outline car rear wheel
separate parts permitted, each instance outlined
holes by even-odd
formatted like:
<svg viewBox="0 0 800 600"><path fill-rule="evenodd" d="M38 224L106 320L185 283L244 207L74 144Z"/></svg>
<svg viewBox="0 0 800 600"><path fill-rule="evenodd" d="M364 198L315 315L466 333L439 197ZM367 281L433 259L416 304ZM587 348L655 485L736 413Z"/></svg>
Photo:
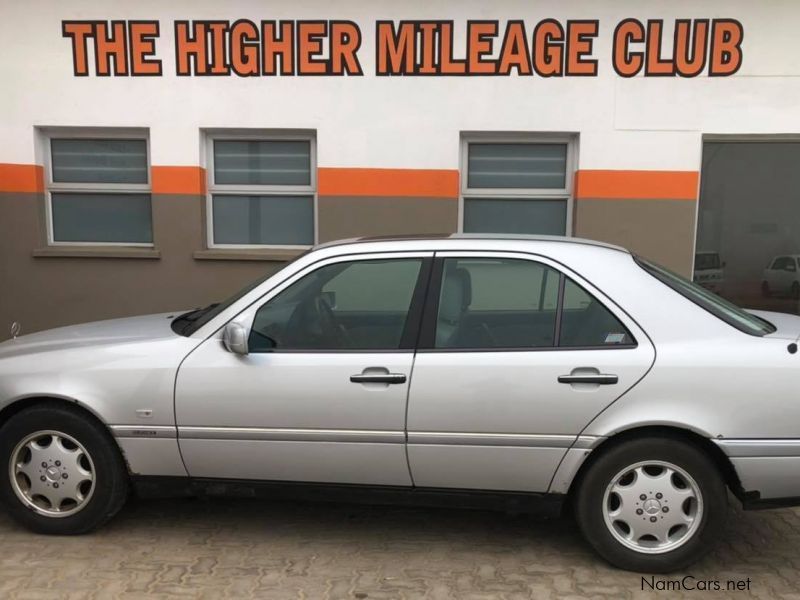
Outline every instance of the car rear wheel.
<svg viewBox="0 0 800 600"><path fill-rule="evenodd" d="M123 460L115 443L106 430L90 417L71 407L56 405L40 405L22 411L7 421L0 430L0 463L6 467L4 476L0 477L0 498L11 516L28 528L39 533L58 534L79 534L93 530L107 521L121 508L127 496L128 482Z"/></svg>
<svg viewBox="0 0 800 600"><path fill-rule="evenodd" d="M663 437L631 440L618 445L603 453L589 468L580 484L576 497L576 515L584 536L603 558L617 567L641 572L664 573L680 569L696 561L710 549L723 530L727 512L727 490L717 467L704 453L693 445L677 438Z"/></svg>

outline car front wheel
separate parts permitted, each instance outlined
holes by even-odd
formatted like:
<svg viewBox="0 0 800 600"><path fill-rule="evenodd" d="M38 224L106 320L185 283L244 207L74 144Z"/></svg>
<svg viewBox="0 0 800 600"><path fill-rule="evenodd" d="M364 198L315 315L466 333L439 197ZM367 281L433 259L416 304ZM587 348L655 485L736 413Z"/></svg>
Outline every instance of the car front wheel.
<svg viewBox="0 0 800 600"><path fill-rule="evenodd" d="M576 494L576 515L583 534L600 555L615 566L633 571L663 573L684 568L708 552L723 530L727 512L727 490L717 467L703 452L692 444L676 438L666 437L635 439L620 444L603 453L589 467Z"/></svg>
<svg viewBox="0 0 800 600"><path fill-rule="evenodd" d="M11 516L28 528L39 533L58 534L79 534L93 530L107 521L121 508L127 496L128 484L126 471L119 450L107 431L90 417L71 407L45 404L26 409L10 418L0 430L0 464L5 465L5 474L0 479L0 498Z"/></svg>

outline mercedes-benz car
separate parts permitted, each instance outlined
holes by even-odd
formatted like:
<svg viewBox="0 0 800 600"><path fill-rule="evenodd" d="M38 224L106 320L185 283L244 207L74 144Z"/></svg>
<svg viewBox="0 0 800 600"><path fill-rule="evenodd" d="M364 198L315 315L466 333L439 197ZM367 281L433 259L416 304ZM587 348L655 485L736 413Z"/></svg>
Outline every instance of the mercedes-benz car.
<svg viewBox="0 0 800 600"><path fill-rule="evenodd" d="M685 567L709 549L724 528L729 490L748 508L797 504L800 492L799 316L745 311L666 269L618 247L572 238L452 235L428 238L364 239L321 245L221 303L196 310L91 323L27 335L0 344L0 497L10 515L35 532L75 535L99 527L121 509L131 488L140 494L291 494L372 502L450 503L556 511L570 505L588 542L610 563L633 571L664 572Z"/></svg>

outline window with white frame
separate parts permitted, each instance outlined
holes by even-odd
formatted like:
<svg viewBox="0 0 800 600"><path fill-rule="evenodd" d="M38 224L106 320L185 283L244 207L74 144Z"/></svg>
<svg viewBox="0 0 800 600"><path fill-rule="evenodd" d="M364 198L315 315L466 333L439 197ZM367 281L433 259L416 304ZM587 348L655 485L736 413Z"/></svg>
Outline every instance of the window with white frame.
<svg viewBox="0 0 800 600"><path fill-rule="evenodd" d="M49 243L56 245L122 245L151 246L153 242L151 200L147 137L145 133L114 133L84 130L79 132L46 134L47 168L47 206Z"/></svg>
<svg viewBox="0 0 800 600"><path fill-rule="evenodd" d="M573 151L571 139L566 137L538 137L523 135L475 134L463 137L461 166L462 182L462 231L472 233L510 233L564 235L570 232Z"/></svg>
<svg viewBox="0 0 800 600"><path fill-rule="evenodd" d="M208 201L208 238L210 247L307 247L315 244L315 141L312 135L249 134L245 135L231 135L221 133L208 135L209 186Z"/></svg>

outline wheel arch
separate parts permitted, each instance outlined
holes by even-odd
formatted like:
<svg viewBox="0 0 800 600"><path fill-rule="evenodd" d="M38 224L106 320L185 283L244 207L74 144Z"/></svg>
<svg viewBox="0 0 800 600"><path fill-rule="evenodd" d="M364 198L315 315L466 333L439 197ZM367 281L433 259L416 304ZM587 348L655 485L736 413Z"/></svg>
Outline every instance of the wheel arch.
<svg viewBox="0 0 800 600"><path fill-rule="evenodd" d="M724 481L730 490L739 498L743 496L744 492L740 479L731 461L721 448L708 438L690 429L677 426L659 425L655 426L639 426L624 430L606 438L598 446L594 447L577 470L569 486L567 493L570 498L574 496L586 474L594 463L606 452L615 447L630 440L655 437L677 439L691 444L711 459L720 471Z"/></svg>
<svg viewBox="0 0 800 600"><path fill-rule="evenodd" d="M76 399L57 395L41 394L34 394L17 398L4 406L0 411L0 427L17 414L27 409L37 406L52 406L65 407L71 410L79 412L100 426L117 448L130 474L130 469L124 453L108 424L90 407Z"/></svg>

